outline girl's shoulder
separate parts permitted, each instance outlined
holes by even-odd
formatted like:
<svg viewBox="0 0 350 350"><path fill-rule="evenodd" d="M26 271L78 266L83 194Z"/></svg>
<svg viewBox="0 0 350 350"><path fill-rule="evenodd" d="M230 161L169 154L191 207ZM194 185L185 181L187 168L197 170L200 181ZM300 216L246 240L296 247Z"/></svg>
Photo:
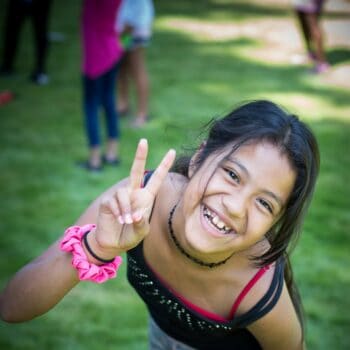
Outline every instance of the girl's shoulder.
<svg viewBox="0 0 350 350"><path fill-rule="evenodd" d="M188 182L188 178L180 174L172 172L169 172L163 182L157 195L156 201L167 201L172 198L180 198L182 192ZM147 186L148 181L152 178L153 171L149 171L145 173L144 179L143 186Z"/></svg>
<svg viewBox="0 0 350 350"><path fill-rule="evenodd" d="M285 283L283 283L283 288L280 296L277 302L271 310L262 317L248 326L249 331L253 334L262 346L263 348L274 349L303 349L303 341L302 328L297 315Z"/></svg>

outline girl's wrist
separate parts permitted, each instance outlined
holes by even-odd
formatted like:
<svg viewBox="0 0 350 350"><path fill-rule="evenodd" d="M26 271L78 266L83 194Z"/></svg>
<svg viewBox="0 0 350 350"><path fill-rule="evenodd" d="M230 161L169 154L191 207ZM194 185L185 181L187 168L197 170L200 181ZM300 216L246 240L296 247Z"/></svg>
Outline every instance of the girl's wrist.
<svg viewBox="0 0 350 350"><path fill-rule="evenodd" d="M116 252L113 253L114 257L113 259L105 259L95 253L90 246L88 241L86 239L84 247L84 241L88 233L95 229L95 224L88 224L83 226L74 226L70 227L66 230L62 239L60 242L60 248L61 250L72 254L71 265L77 270L79 279L82 280L88 280L97 283L102 283L112 278L116 277L119 267L122 262L122 258L119 256L115 256Z"/></svg>
<svg viewBox="0 0 350 350"><path fill-rule="evenodd" d="M84 236L83 242L82 246L87 257L89 262L98 265L102 265L106 262L110 260L111 261L117 256L121 255L123 252L117 249L111 248L105 248L100 245L96 236L96 228L94 228Z"/></svg>

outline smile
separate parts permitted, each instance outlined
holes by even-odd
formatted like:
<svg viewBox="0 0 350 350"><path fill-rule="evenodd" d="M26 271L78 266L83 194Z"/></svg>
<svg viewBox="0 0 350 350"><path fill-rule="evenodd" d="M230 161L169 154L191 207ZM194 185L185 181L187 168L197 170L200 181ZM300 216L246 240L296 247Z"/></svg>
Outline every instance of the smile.
<svg viewBox="0 0 350 350"><path fill-rule="evenodd" d="M225 224L219 217L216 213L212 211L208 208L205 206L203 206L203 213L206 220L209 224L221 233L228 234L233 232L233 229Z"/></svg>

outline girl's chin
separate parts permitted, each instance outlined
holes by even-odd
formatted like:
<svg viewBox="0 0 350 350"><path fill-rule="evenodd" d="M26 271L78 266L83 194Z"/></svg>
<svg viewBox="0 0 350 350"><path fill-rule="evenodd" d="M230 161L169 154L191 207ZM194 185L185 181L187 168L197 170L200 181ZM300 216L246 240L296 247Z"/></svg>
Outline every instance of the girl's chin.
<svg viewBox="0 0 350 350"><path fill-rule="evenodd" d="M217 239L213 242L209 234L206 238L203 234L200 236L193 234L187 234L186 237L186 244L187 248L185 248L190 254L195 256L200 259L205 261L210 260L214 261L218 260L222 260L229 255L229 253L222 251L216 243ZM195 231L189 231L193 233ZM219 258L223 255L223 258Z"/></svg>

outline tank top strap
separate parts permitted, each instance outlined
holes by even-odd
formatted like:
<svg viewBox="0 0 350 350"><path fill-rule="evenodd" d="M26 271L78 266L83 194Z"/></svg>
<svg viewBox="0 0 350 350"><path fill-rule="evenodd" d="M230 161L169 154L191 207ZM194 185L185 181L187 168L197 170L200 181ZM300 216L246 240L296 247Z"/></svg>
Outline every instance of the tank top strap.
<svg viewBox="0 0 350 350"><path fill-rule="evenodd" d="M269 270L270 266L270 265L262 267L261 267L246 285L236 299L233 305L229 315L229 319L233 318L239 306L245 297L254 286L260 279L265 273L265 272Z"/></svg>
<svg viewBox="0 0 350 350"><path fill-rule="evenodd" d="M276 261L274 274L269 288L263 297L259 300L257 304L244 314L236 317L240 327L244 327L262 317L266 314L275 306L281 295L284 283L284 258L281 258Z"/></svg>

